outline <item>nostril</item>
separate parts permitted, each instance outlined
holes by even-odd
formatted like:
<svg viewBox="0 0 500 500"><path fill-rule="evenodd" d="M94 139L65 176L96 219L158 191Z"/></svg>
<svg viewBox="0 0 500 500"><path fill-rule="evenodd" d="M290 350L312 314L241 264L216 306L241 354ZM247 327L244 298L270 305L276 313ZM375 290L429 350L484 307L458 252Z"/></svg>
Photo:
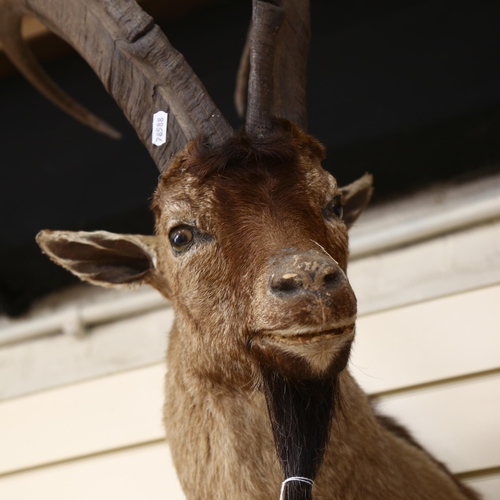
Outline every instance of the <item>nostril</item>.
<svg viewBox="0 0 500 500"><path fill-rule="evenodd" d="M339 273L335 272L331 272L331 273L326 274L323 279L323 283L326 288L328 288L333 287L337 285L339 280Z"/></svg>
<svg viewBox="0 0 500 500"><path fill-rule="evenodd" d="M289 273L291 274L286 274L279 278L273 279L271 285L271 289L275 292L287 293L291 293L303 288L303 284L298 275L294 273Z"/></svg>

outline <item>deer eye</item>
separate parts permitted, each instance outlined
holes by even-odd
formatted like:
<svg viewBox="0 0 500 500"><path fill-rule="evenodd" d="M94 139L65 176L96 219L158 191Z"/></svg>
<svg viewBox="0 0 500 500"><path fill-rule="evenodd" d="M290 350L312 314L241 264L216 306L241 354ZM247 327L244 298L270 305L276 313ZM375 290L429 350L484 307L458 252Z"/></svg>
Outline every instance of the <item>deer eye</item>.
<svg viewBox="0 0 500 500"><path fill-rule="evenodd" d="M182 252L188 249L192 245L194 235L193 230L190 226L185 225L181 225L173 228L169 234L169 240L172 247L176 252Z"/></svg>
<svg viewBox="0 0 500 500"><path fill-rule="evenodd" d="M330 219L333 217L340 219L342 219L343 213L343 208L341 202L341 196L337 195L331 200L323 210L323 214L325 218Z"/></svg>

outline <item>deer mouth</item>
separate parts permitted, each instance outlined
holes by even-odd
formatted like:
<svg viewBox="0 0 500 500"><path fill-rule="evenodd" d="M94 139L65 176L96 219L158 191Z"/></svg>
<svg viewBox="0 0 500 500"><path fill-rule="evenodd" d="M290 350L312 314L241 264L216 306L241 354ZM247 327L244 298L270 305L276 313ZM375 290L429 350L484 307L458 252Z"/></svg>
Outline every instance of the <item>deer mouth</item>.
<svg viewBox="0 0 500 500"><path fill-rule="evenodd" d="M261 331L259 336L265 338L274 340L280 342L301 344L302 343L311 343L322 342L341 337L345 337L353 332L355 324L354 319L353 319L341 325L322 330L301 328L297 328L282 330L265 330Z"/></svg>

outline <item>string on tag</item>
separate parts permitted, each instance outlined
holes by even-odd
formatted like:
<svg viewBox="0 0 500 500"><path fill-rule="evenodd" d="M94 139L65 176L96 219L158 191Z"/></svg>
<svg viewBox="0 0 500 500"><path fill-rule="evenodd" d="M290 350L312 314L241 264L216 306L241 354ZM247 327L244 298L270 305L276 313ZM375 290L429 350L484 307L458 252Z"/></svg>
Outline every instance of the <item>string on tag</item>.
<svg viewBox="0 0 500 500"><path fill-rule="evenodd" d="M294 481L302 482L311 485L309 486L313 486L314 482L314 481L308 478L302 477L289 477L282 482L280 497L280 500L284 500L284 496L286 483Z"/></svg>

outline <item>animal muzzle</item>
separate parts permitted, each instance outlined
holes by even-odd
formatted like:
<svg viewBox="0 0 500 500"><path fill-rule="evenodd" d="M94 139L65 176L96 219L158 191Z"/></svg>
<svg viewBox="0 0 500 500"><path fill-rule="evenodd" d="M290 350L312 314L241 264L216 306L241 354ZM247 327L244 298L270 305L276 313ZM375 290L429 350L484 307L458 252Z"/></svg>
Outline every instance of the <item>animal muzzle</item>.
<svg viewBox="0 0 500 500"><path fill-rule="evenodd" d="M314 250L299 252L287 250L282 254L274 258L267 270L265 299L259 301L255 331L292 339L312 340L316 337L327 335L337 335L353 331L356 314L356 299L344 272L334 259L329 256Z"/></svg>
<svg viewBox="0 0 500 500"><path fill-rule="evenodd" d="M314 250L299 252L292 249L287 249L271 261L264 278L265 294L256 294L255 325L248 346L261 364L284 375L297 379L320 378L339 372L345 367L355 332L356 298L342 269L332 257Z"/></svg>
<svg viewBox="0 0 500 500"><path fill-rule="evenodd" d="M291 254L279 260L270 270L269 288L272 294L284 301L289 300L306 299L310 297L324 301L329 301L340 290L344 289L347 282L345 274L336 262L331 258L314 251L309 251L301 254Z"/></svg>

